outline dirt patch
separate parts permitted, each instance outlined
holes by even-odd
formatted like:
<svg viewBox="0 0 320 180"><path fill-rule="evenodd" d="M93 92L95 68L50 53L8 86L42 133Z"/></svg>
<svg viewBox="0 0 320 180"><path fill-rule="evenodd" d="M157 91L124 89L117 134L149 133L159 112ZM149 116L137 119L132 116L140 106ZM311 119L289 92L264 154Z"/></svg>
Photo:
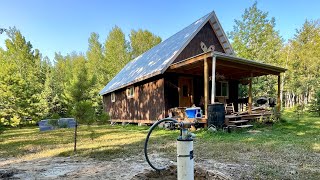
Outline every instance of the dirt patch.
<svg viewBox="0 0 320 180"><path fill-rule="evenodd" d="M130 179L136 174L149 167L146 162L136 159L126 158L128 159L115 159L111 161L101 161L93 159L86 159L74 157L55 157L53 158L47 158L28 161L24 161L16 163L11 163L0 167L0 173L3 177L1 178L24 179ZM9 160L13 162L15 161Z"/></svg>
<svg viewBox="0 0 320 180"><path fill-rule="evenodd" d="M177 171L176 166L170 166L169 168L163 171L147 170L134 176L132 179L133 180L176 180L177 178ZM194 176L195 180L224 180L231 179L221 173L209 171L205 170L200 167L195 167L195 169Z"/></svg>
<svg viewBox="0 0 320 180"><path fill-rule="evenodd" d="M17 170L15 169L11 169L7 170L0 170L0 179L7 179L13 176L17 173Z"/></svg>
<svg viewBox="0 0 320 180"><path fill-rule="evenodd" d="M28 161L25 161L17 159L7 159L0 164L0 178L19 179L92 179L90 180L99 179L164 179L168 180L172 179L176 179L176 171L175 162L171 162L170 168L167 170L162 172L161 176L150 167L146 162L142 155L137 155L137 156L125 158L120 158L109 161L103 161L90 158L85 159L78 157L61 157L45 158ZM198 164L195 170L196 179L232 179L227 176L213 169ZM167 162L170 160L163 158L159 158L159 161L163 161Z"/></svg>
<svg viewBox="0 0 320 180"><path fill-rule="evenodd" d="M0 159L0 179L75 179L92 180L101 179L127 180L131 179L135 180L140 179L166 179L164 180L176 179L176 162L168 160L162 156L150 154L159 164L169 164L169 168L159 174L150 167L145 160L142 154L137 155L124 158L119 158L107 161L99 160L91 158L75 157L60 157L44 158L26 161L22 159L12 158ZM251 161L247 158L243 159L239 162L220 161L209 159L203 159L199 157L195 162L195 171L196 179L271 179L271 177L276 177L273 179L279 179L273 173L280 173L289 179L318 179L316 174L319 174L319 167L301 165L284 163L283 165L266 159L262 165L256 161ZM304 178L303 173L315 174L309 178Z"/></svg>

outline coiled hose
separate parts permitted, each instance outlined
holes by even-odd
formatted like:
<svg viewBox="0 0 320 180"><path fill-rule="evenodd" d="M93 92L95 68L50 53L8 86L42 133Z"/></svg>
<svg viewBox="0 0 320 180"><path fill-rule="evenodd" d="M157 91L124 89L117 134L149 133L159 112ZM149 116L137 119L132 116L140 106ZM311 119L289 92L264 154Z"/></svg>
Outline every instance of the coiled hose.
<svg viewBox="0 0 320 180"><path fill-rule="evenodd" d="M162 119L154 123L150 128L145 141L144 146L144 153L146 160L150 166L154 169L158 171L165 170L165 167L155 167L150 161L148 157L147 146L148 148L148 143L150 136L152 132L160 123L165 122L169 122L178 123L178 121L174 119L170 118L166 118Z"/></svg>

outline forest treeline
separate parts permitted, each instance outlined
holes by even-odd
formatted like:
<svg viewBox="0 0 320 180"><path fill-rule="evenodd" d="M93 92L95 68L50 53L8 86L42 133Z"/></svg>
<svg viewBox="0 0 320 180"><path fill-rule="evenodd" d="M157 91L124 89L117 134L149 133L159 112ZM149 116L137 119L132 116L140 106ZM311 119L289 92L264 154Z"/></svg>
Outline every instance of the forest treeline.
<svg viewBox="0 0 320 180"><path fill-rule="evenodd" d="M108 118L107 114L103 113L102 100L98 93L122 68L129 61L161 42L161 38L147 30L132 30L128 40L120 27L115 26L101 44L98 33L92 33L88 39L88 49L86 53L72 52L66 56L56 52L54 59L45 58L38 49L34 48L30 42L14 27L7 30L7 38L5 42L5 48L0 48L0 125L10 125L15 126L31 119L36 120L47 118L54 118L70 116L76 117L81 122L90 124L95 121L102 122ZM285 42L275 27L275 19L257 8L256 2L251 7L247 8L240 19L236 20L233 30L228 34L237 56L283 67L289 69L282 75L281 82L282 86L281 93L283 107L292 107L301 105L311 111L319 111L320 101L319 78L320 62L320 20L306 20L302 26L296 30L294 37ZM253 93L255 97L264 96L275 97L277 90L276 76L265 76L254 79ZM245 86L239 96L247 96Z"/></svg>
<svg viewBox="0 0 320 180"><path fill-rule="evenodd" d="M86 54L73 52L65 56L55 52L55 57L51 60L41 54L38 49L34 49L31 43L15 28L11 28L7 30L8 39L5 40L6 49L0 49L0 114L1 124L16 126L29 120L37 120L46 118L75 117L82 123L90 124L95 121L102 122L108 119L108 115L103 113L102 102L102 97L99 96L99 91L120 71L123 66L131 60L157 44L161 42L161 38L146 30L132 30L127 41L123 32L119 27L115 26L109 33L103 44L99 42L99 35L96 33L91 33L88 42L88 49Z"/></svg>

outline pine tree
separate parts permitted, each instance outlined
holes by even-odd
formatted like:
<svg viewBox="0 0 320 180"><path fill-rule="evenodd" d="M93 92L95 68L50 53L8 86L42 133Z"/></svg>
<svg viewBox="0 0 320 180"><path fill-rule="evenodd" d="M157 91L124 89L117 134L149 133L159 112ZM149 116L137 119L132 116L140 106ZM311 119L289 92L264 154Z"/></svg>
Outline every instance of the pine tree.
<svg viewBox="0 0 320 180"><path fill-rule="evenodd" d="M41 61L41 55L38 50L33 50L30 42L27 42L20 32L15 28L11 28L6 32L9 38L5 40L6 47L6 51L1 50L3 54L2 61L3 69L0 74L0 90L1 94L0 101L0 106L2 110L0 116L6 119L11 119L11 118L24 120L29 117L36 119L40 118L41 114L38 110L39 107L40 95L43 85L39 77L39 70L38 66Z"/></svg>
<svg viewBox="0 0 320 180"><path fill-rule="evenodd" d="M89 77L85 58L81 55L73 55L71 56L73 66L72 73L72 78L70 78L64 90L64 96L63 96L65 100L68 105L68 109L71 115L72 115L81 123L91 124L94 119L94 112L92 98L90 95L90 92L92 88L94 83L94 79Z"/></svg>

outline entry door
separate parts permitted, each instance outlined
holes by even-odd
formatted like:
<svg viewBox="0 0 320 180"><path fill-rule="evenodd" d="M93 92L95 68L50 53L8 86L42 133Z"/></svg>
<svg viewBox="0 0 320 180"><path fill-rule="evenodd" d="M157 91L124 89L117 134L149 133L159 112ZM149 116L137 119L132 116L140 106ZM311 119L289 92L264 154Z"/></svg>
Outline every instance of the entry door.
<svg viewBox="0 0 320 180"><path fill-rule="evenodd" d="M179 106L182 107L190 107L193 103L193 79L191 78L184 77L180 77L179 80Z"/></svg>

